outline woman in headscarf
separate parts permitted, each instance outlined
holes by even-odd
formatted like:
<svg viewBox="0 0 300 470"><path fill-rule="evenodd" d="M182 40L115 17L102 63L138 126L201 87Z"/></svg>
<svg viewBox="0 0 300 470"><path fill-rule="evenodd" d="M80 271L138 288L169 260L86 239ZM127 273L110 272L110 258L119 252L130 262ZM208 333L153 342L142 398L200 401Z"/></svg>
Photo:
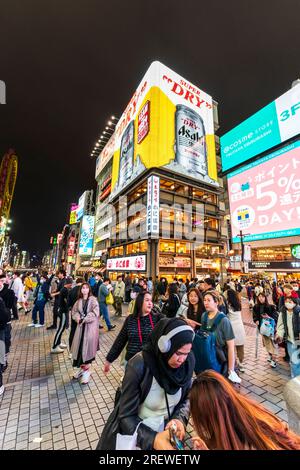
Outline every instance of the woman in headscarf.
<svg viewBox="0 0 300 470"><path fill-rule="evenodd" d="M141 352L137 353L127 364L119 401L104 427L97 449L102 450L111 450L116 448L116 434L133 435L137 429L137 438L136 447L145 450L173 450L169 437L169 427L176 427L176 435L181 441L184 437L189 415L189 403L188 398L194 366L194 357L191 351L194 332L192 328L179 318L161 319L147 339L148 341Z"/></svg>

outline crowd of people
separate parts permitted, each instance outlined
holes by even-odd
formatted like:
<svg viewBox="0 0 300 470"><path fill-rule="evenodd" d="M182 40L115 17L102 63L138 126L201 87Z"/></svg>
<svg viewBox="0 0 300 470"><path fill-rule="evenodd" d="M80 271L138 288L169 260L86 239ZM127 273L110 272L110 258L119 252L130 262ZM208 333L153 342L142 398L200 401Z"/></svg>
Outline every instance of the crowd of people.
<svg viewBox="0 0 300 470"><path fill-rule="evenodd" d="M63 354L68 348L74 371L73 378L87 385L91 376L91 366L100 348L99 333L104 321L109 332L117 326L111 322L111 305L117 317L125 316L121 328L105 358L103 373L108 374L114 361L120 359L124 374L116 393L114 409L106 424L97 449L127 449L132 448L164 450L181 447L186 426L191 415L197 434L194 443L194 449L300 449L300 439L267 410L243 396L237 390L245 370L244 365L246 336L242 316L242 298L248 299L253 318L268 354L269 367L275 368L277 364L276 352L278 344L285 348L285 360L290 361L291 377L300 375L299 343L300 325L300 292L298 282L272 284L265 280L228 280L223 287L212 278L184 280L175 278L169 283L166 278L133 278L128 272L112 283L109 278L96 274L87 279L68 276L64 270L56 272L27 273L22 277L17 271L10 277L0 270L0 394L4 393L3 374L6 370L11 340L11 321L18 320L21 310L26 316L32 310L32 318L29 327L40 328L45 327L45 307L48 301L52 308L52 323L46 329L55 331L51 354ZM68 344L63 342L63 334L68 329Z"/></svg>

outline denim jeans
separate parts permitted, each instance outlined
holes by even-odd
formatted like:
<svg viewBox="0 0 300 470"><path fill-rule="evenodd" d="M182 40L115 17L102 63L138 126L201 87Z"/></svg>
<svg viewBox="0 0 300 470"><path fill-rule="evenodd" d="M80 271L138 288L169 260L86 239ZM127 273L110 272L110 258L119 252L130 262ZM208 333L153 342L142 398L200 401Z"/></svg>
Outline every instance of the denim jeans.
<svg viewBox="0 0 300 470"><path fill-rule="evenodd" d="M299 376L300 376L300 344L294 344L288 341L287 342L287 347L290 358L291 377L293 378Z"/></svg>
<svg viewBox="0 0 300 470"><path fill-rule="evenodd" d="M112 328L111 327L111 324L109 316L108 307L106 303L101 302L100 305L100 313L103 317L106 323L108 329Z"/></svg>
<svg viewBox="0 0 300 470"><path fill-rule="evenodd" d="M39 316L40 324L43 325L44 325L44 312L46 301L42 300L37 300L33 308L32 315L32 322L36 324L37 322L37 312L39 312Z"/></svg>

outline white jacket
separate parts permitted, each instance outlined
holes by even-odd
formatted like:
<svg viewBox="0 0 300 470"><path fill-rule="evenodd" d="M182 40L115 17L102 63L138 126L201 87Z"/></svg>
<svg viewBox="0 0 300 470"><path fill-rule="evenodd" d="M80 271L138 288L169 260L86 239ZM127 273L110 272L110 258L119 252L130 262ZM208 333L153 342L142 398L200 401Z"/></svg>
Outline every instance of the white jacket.
<svg viewBox="0 0 300 470"><path fill-rule="evenodd" d="M23 302L24 300L24 286L22 282L21 278L17 277L11 281L10 287L14 292L18 302Z"/></svg>

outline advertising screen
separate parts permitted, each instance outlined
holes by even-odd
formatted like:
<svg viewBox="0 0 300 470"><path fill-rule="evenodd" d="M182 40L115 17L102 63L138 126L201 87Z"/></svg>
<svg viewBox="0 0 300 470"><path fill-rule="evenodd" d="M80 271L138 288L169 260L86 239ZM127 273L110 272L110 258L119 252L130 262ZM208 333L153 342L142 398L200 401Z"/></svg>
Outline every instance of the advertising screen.
<svg viewBox="0 0 300 470"><path fill-rule="evenodd" d="M232 234L233 242L240 242L239 234L242 229L245 242L249 241L260 240L300 235L300 141L297 142L268 155L228 175L228 190L230 205Z"/></svg>
<svg viewBox="0 0 300 470"><path fill-rule="evenodd" d="M79 247L79 255L91 255L92 253L93 244L94 230L94 216L87 215L83 216L81 231Z"/></svg>
<svg viewBox="0 0 300 470"><path fill-rule="evenodd" d="M215 146L213 111L213 102L210 96L173 71L159 62L153 62L149 68L120 119L112 136L100 155L100 160L97 165L97 174L105 164L113 155L112 186L111 199L146 170L153 167L163 167L173 173L181 174L218 187Z"/></svg>
<svg viewBox="0 0 300 470"><path fill-rule="evenodd" d="M87 194L86 190L81 196L79 199L78 206L76 210L77 214L77 221L81 220L84 214L86 201L86 192Z"/></svg>
<svg viewBox="0 0 300 470"><path fill-rule="evenodd" d="M300 85L297 85L237 126L220 138L222 167L223 171L228 170L273 147L299 134L300 132Z"/></svg>

